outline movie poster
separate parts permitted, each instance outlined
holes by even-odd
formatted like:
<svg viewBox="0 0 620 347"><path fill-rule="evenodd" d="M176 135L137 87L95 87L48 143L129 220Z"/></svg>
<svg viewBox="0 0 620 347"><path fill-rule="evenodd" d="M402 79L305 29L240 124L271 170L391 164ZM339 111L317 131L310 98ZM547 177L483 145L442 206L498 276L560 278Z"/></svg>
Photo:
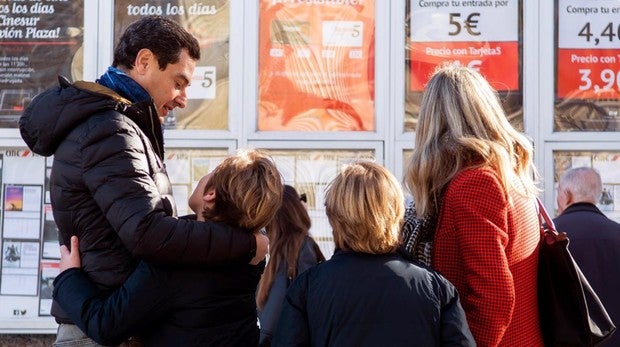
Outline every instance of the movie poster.
<svg viewBox="0 0 620 347"><path fill-rule="evenodd" d="M83 26L83 0L61 1L29 1L5 0L0 2L0 128L16 128L19 117L30 100L38 93L58 83L58 75L62 75L72 80L82 80L83 64L82 60Z"/></svg>
<svg viewBox="0 0 620 347"><path fill-rule="evenodd" d="M374 92L375 0L345 0L303 1L261 0L259 16L259 65L258 88L258 131L375 131L375 121Z"/></svg>

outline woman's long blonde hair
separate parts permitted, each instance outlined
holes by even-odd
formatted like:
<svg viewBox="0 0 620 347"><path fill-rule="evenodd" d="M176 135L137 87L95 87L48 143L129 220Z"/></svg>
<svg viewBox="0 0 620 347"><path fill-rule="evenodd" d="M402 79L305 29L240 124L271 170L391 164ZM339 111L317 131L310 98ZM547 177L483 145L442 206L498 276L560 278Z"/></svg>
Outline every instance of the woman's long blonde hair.
<svg viewBox="0 0 620 347"><path fill-rule="evenodd" d="M486 80L474 70L464 67L450 65L439 68L434 74L425 88L421 104L414 148L405 176L405 184L412 194L416 205L417 217L438 212L439 199L443 190L456 174L467 168L489 166L497 172L508 196L508 192L514 189L524 196L535 196L538 191L535 181L537 173L532 161L532 146L529 140L510 125L496 93Z"/></svg>

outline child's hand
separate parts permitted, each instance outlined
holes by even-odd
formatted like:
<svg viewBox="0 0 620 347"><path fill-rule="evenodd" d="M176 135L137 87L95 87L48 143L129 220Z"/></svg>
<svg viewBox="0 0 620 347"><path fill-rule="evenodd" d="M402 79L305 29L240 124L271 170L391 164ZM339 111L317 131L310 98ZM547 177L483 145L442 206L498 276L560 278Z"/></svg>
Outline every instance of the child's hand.
<svg viewBox="0 0 620 347"><path fill-rule="evenodd" d="M71 236L71 251L64 245L60 246L60 251L61 257L59 265L61 272L71 268L81 268L81 263L79 249L79 242L77 236Z"/></svg>
<svg viewBox="0 0 620 347"><path fill-rule="evenodd" d="M210 177L210 174L207 174L200 179L196 187L188 200L188 204L191 209L197 216L197 220L204 221L202 214L204 207L205 201L204 201L206 193L205 190L206 185Z"/></svg>

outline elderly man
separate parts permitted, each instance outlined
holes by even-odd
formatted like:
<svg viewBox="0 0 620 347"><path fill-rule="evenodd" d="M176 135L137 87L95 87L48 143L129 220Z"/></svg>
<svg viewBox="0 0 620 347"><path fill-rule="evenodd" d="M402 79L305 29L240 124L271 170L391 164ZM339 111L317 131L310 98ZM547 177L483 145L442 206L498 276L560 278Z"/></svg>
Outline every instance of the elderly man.
<svg viewBox="0 0 620 347"><path fill-rule="evenodd" d="M620 278L617 274L620 269L620 225L610 219L595 206L602 194L602 182L599 173L593 169L586 166L569 170L561 177L559 182L557 200L559 216L554 219L557 229L567 233L570 240L569 248L574 258L603 303L613 321L617 324L620 320L620 298L616 295L620 290ZM601 346L620 346L620 334L616 333Z"/></svg>

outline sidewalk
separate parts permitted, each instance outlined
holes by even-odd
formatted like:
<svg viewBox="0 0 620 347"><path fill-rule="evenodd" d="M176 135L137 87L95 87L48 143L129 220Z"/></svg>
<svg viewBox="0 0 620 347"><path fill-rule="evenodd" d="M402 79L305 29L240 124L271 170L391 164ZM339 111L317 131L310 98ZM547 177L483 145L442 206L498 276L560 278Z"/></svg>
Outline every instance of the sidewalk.
<svg viewBox="0 0 620 347"><path fill-rule="evenodd" d="M47 347L51 346L55 339L55 335L40 335L36 334L26 335L10 335L0 334L0 347Z"/></svg>

